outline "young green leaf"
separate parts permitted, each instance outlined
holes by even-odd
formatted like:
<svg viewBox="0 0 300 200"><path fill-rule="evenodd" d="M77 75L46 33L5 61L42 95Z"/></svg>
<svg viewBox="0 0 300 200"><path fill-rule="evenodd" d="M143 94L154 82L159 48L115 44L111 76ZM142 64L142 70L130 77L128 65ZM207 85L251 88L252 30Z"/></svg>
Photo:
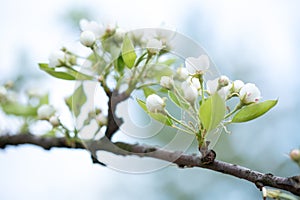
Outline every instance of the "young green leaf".
<svg viewBox="0 0 300 200"><path fill-rule="evenodd" d="M122 56L121 55L115 60L114 61L114 68L119 74L123 74L124 72L125 64Z"/></svg>
<svg viewBox="0 0 300 200"><path fill-rule="evenodd" d="M173 122L171 118L166 115L164 115L160 113L153 113L149 112L146 106L146 103L143 101L139 99L136 99L141 108L151 117L157 121L159 121L159 122L168 126L172 126L173 124Z"/></svg>
<svg viewBox="0 0 300 200"><path fill-rule="evenodd" d="M33 107L28 105L24 105L17 102L10 102L12 103L8 103L1 105L3 111L7 114L11 115L22 116L27 117L32 116L32 117L37 115L37 111L38 107Z"/></svg>
<svg viewBox="0 0 300 200"><path fill-rule="evenodd" d="M199 116L202 123L205 129L208 131L215 129L220 123L224 118L225 114L225 103L223 99L216 93L215 94L211 96L202 103L199 110Z"/></svg>
<svg viewBox="0 0 300 200"><path fill-rule="evenodd" d="M134 65L135 61L137 57L136 53L135 52L134 47L128 35L127 34L124 38L122 48L122 57L124 62L127 66L127 67L131 69Z"/></svg>
<svg viewBox="0 0 300 200"><path fill-rule="evenodd" d="M83 88L83 87L82 83L74 92L70 97L66 99L66 103L70 110L71 111L72 111L77 118L80 113L80 112L82 105L86 102L87 98L85 92Z"/></svg>
<svg viewBox="0 0 300 200"><path fill-rule="evenodd" d="M40 69L44 71L54 77L65 80L76 80L76 78L68 73L59 71L55 71L53 68L49 68L48 64L43 63L39 63L39 65Z"/></svg>
<svg viewBox="0 0 300 200"><path fill-rule="evenodd" d="M235 123L246 122L254 119L259 117L264 114L272 108L277 104L278 100L268 100L263 102L257 103L255 103L245 106L235 114L231 121L231 122Z"/></svg>
<svg viewBox="0 0 300 200"><path fill-rule="evenodd" d="M146 97L150 96L149 95L157 93L156 91L148 87L144 87L142 88L145 96Z"/></svg>

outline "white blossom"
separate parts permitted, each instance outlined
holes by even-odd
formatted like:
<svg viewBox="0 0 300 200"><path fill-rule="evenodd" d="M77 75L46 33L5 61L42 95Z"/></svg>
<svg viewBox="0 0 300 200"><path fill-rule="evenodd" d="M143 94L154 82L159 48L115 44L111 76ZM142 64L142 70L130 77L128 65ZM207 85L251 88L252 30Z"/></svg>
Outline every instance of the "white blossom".
<svg viewBox="0 0 300 200"><path fill-rule="evenodd" d="M233 91L237 93L238 93L243 86L244 86L244 82L240 80L235 80L233 83Z"/></svg>
<svg viewBox="0 0 300 200"><path fill-rule="evenodd" d="M186 68L182 67L179 67L176 71L176 78L177 76L178 80L183 81L187 80L187 79L189 76L189 74Z"/></svg>
<svg viewBox="0 0 300 200"><path fill-rule="evenodd" d="M198 78L190 77L188 78L188 82L198 90L202 89L201 88L201 85L199 79Z"/></svg>
<svg viewBox="0 0 300 200"><path fill-rule="evenodd" d="M146 106L149 112L155 113L159 112L162 113L164 112L165 104L164 100L162 98L155 94L152 94L148 96L146 100Z"/></svg>
<svg viewBox="0 0 300 200"><path fill-rule="evenodd" d="M104 30L103 26L94 21L89 21L85 19L81 19L79 23L80 23L80 29L83 31L90 31L94 33L94 34L97 38L101 36L104 32Z"/></svg>
<svg viewBox="0 0 300 200"><path fill-rule="evenodd" d="M80 36L80 40L81 44L87 47L92 47L95 42L96 39L95 34L91 31L90 31L86 30L88 31L83 31Z"/></svg>
<svg viewBox="0 0 300 200"><path fill-rule="evenodd" d="M260 91L255 85L255 84L250 83L246 83L241 89L239 93L240 98L241 100L244 104L248 104L256 102L258 102L261 97L261 95Z"/></svg>
<svg viewBox="0 0 300 200"><path fill-rule="evenodd" d="M61 66L65 63L65 53L63 51L59 50L60 51L55 51L51 53L48 59L49 61L49 67L53 68Z"/></svg>
<svg viewBox="0 0 300 200"><path fill-rule="evenodd" d="M230 81L228 77L223 75L219 77L218 82L219 87L223 87L228 85Z"/></svg>
<svg viewBox="0 0 300 200"><path fill-rule="evenodd" d="M58 116L51 116L49 120L49 121L53 127L57 127L60 123Z"/></svg>
<svg viewBox="0 0 300 200"><path fill-rule="evenodd" d="M106 116L101 112L102 113L100 113L96 116L96 120L97 122L100 126L107 125L107 123L108 121Z"/></svg>
<svg viewBox="0 0 300 200"><path fill-rule="evenodd" d="M174 82L172 78L168 76L162 76L160 80L160 85L165 88L170 89L173 87Z"/></svg>
<svg viewBox="0 0 300 200"><path fill-rule="evenodd" d="M209 68L210 64L210 63L209 59L207 55L201 55L197 58L193 57L189 57L185 59L185 65L187 69L190 74L202 74Z"/></svg>
<svg viewBox="0 0 300 200"><path fill-rule="evenodd" d="M126 31L125 30L121 28L117 28L115 32L115 39L117 42L121 42L124 38Z"/></svg>
<svg viewBox="0 0 300 200"><path fill-rule="evenodd" d="M197 98L198 96L198 91L196 87L189 82L185 81L187 82L183 82L181 86L183 91L184 97L189 103L193 104Z"/></svg>
<svg viewBox="0 0 300 200"><path fill-rule="evenodd" d="M207 86L207 90L210 95L212 95L216 93L216 92L224 99L226 99L228 95L229 95L231 91L232 85L229 81L228 77L224 76L221 76L213 80L208 80L206 84Z"/></svg>
<svg viewBox="0 0 300 200"><path fill-rule="evenodd" d="M44 104L45 105L40 106L37 111L38 119L47 120L49 120L51 116L53 116L55 112L54 108L52 106Z"/></svg>
<svg viewBox="0 0 300 200"><path fill-rule="evenodd" d="M225 100L231 92L232 85L230 82L227 86L223 87L222 88L218 90L218 94L221 95L219 96Z"/></svg>
<svg viewBox="0 0 300 200"><path fill-rule="evenodd" d="M207 86L207 90L210 95L211 95L217 92L219 83L219 78L217 78L213 80L208 80L206 84Z"/></svg>
<svg viewBox="0 0 300 200"><path fill-rule="evenodd" d="M147 42L146 46L150 53L154 54L159 53L160 50L163 49L163 45L161 41L156 39L151 39Z"/></svg>

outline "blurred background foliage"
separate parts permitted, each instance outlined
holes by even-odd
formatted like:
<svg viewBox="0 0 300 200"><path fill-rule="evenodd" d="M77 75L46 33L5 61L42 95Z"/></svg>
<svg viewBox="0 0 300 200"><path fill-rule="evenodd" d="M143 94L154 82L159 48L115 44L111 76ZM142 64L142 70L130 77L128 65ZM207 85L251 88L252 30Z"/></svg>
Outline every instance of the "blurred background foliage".
<svg viewBox="0 0 300 200"><path fill-rule="evenodd" d="M72 93L73 84L65 81L55 80L38 70L37 63L45 61L50 52L64 45L69 45L78 41L79 33L78 22L82 17L101 22L105 24L116 23L129 29L159 26L164 23L198 42L203 46L222 74L228 75L232 79L241 79L247 82L254 82L261 90L264 99L279 98L279 104L271 112L259 119L245 124L229 127L231 134L222 134L215 148L218 159L237 164L259 171L284 176L299 175L299 168L287 158L290 149L299 147L300 135L298 131L300 98L298 94L300 87L299 77L300 29L300 15L296 8L300 6L298 1L283 2L279 1L217 1L213 3L208 1L124 1L113 0L109 1L73 1L69 0L40 2L33 0L22 2L14 0L8 2L0 8L1 41L2 47L0 51L0 85L12 79L20 91L32 86L50 92L50 99L64 114L63 97ZM180 169L173 165L151 173L135 175L123 173L92 164L88 153L83 151L55 149L48 151L29 145L18 147L10 147L0 152L0 199L161 199L184 200L201 199L258 199L262 196L253 184L232 177L201 169ZM19 120L5 117L0 113L0 129L3 133L8 130L14 131Z"/></svg>

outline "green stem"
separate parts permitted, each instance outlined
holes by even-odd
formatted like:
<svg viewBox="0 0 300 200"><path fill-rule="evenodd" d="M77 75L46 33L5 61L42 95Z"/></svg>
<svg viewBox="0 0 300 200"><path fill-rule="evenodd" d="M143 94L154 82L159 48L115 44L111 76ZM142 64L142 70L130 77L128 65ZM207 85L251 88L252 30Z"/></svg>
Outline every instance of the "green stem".
<svg viewBox="0 0 300 200"><path fill-rule="evenodd" d="M245 105L241 102L233 109L235 110L233 110L229 113L226 115L225 115L224 119L226 119L232 115L237 111L243 107Z"/></svg>
<svg viewBox="0 0 300 200"><path fill-rule="evenodd" d="M171 115L166 111L165 111L167 116L171 118L171 119L185 128L194 133L197 132L191 128L177 119Z"/></svg>

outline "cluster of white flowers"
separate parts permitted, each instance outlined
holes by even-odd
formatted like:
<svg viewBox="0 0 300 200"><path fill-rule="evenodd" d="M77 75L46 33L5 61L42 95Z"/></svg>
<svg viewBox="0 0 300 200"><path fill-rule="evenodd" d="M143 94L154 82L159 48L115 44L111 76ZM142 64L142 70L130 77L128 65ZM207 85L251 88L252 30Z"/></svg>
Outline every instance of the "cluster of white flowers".
<svg viewBox="0 0 300 200"><path fill-rule="evenodd" d="M229 95L234 94L238 95L239 96L242 103L247 104L258 102L261 97L261 95L260 91L256 86L256 85L252 83L248 83L244 84L242 80L236 80L232 82L225 76L220 76L220 77L213 80L208 80L207 83L207 90L211 95L217 92L224 99L228 98Z"/></svg>

